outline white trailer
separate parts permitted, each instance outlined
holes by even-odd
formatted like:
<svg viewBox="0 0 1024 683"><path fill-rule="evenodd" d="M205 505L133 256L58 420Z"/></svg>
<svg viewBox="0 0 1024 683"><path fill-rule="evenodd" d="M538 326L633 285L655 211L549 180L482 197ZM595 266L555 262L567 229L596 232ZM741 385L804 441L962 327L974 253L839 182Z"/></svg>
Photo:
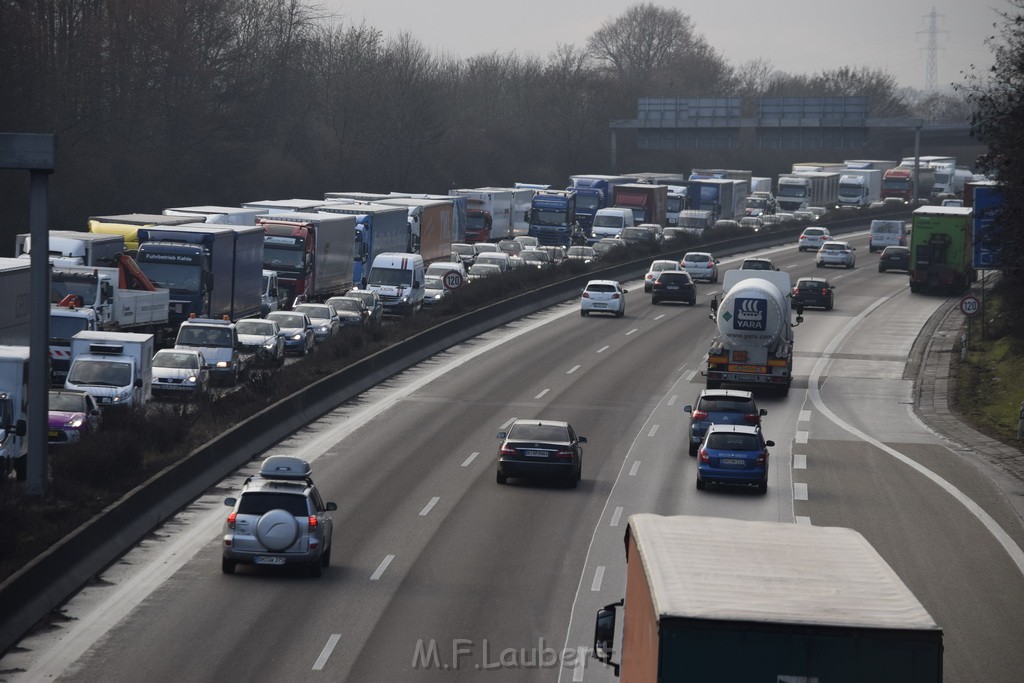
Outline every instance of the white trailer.
<svg viewBox="0 0 1024 683"><path fill-rule="evenodd" d="M48 261L55 266L113 266L115 255L125 251L125 244L123 234L107 234L65 230L50 230L48 236ZM26 259L30 258L32 243L30 233L16 235L15 257Z"/></svg>
<svg viewBox="0 0 1024 683"><path fill-rule="evenodd" d="M474 188L470 189L454 189L449 191L449 196L461 196L473 201L467 206L467 229L466 240L470 242L483 241L495 241L512 237L514 233L514 191L506 188ZM489 222L489 230L485 227Z"/></svg>
<svg viewBox="0 0 1024 683"><path fill-rule="evenodd" d="M838 203L840 207L849 207L864 208L869 207L872 203L880 200L881 190L882 171L877 169L846 169L839 176Z"/></svg>
<svg viewBox="0 0 1024 683"><path fill-rule="evenodd" d="M170 216L188 216L197 218L197 222L203 222L213 224L236 225L253 226L257 217L267 214L268 210L264 208L250 208L207 205L205 206L179 207L165 209L162 214Z"/></svg>

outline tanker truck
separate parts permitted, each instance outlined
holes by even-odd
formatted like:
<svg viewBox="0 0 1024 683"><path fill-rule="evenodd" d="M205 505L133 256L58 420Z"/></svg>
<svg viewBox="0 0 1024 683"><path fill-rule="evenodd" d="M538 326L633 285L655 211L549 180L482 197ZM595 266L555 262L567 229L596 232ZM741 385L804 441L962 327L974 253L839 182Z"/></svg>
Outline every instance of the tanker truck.
<svg viewBox="0 0 1024 683"><path fill-rule="evenodd" d="M725 383L744 385L752 388L774 389L782 396L787 395L792 381L793 355L793 327L803 322L801 305L797 305L796 324L791 323L790 278L786 271L731 270L726 273L724 279L724 295L720 303L717 294L712 301L710 318L717 323L718 332L709 349L706 374L707 389L718 389Z"/></svg>

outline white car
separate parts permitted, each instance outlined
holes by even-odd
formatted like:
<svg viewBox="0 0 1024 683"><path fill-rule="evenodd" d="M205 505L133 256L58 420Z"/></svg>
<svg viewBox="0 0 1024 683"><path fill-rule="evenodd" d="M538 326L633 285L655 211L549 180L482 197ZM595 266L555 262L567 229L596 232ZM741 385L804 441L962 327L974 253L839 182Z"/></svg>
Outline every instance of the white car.
<svg viewBox="0 0 1024 683"><path fill-rule="evenodd" d="M152 361L152 395L179 398L191 398L203 396L209 391L209 366L200 350L189 349L162 349L155 354Z"/></svg>
<svg viewBox="0 0 1024 683"><path fill-rule="evenodd" d="M613 313L617 317L624 317L626 305L626 293L620 282L612 280L590 280L581 295L581 316L587 317L591 312Z"/></svg>
<svg viewBox="0 0 1024 683"><path fill-rule="evenodd" d="M654 260L644 278L644 291L649 294L652 290L653 284L659 273L667 270L678 271L683 269L679 262L672 260Z"/></svg>
<svg viewBox="0 0 1024 683"><path fill-rule="evenodd" d="M802 252L806 250L817 251L826 242L832 239L831 233L828 228L817 226L805 228L801 234L798 241L798 251Z"/></svg>
<svg viewBox="0 0 1024 683"><path fill-rule="evenodd" d="M694 280L703 280L712 283L717 283L719 276L718 260L714 258L712 254L707 252L689 252L684 255L681 263L684 270L688 272Z"/></svg>
<svg viewBox="0 0 1024 683"><path fill-rule="evenodd" d="M816 257L816 267L821 268L830 265L837 265L849 268L855 267L855 248L851 246L848 242L832 241L828 241L821 246Z"/></svg>

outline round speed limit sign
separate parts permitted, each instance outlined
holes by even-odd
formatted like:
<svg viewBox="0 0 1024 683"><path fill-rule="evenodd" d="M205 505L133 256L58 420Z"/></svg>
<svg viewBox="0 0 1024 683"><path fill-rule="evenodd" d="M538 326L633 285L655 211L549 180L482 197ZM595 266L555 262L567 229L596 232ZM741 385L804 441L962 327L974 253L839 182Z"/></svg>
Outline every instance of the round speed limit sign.
<svg viewBox="0 0 1024 683"><path fill-rule="evenodd" d="M457 271L453 270L447 272L443 277L443 282L445 289L452 290L459 288L463 283L463 276Z"/></svg>
<svg viewBox="0 0 1024 683"><path fill-rule="evenodd" d="M962 313L969 316L972 316L979 312L980 308L980 302L978 298L971 295L968 295L961 299L959 306Z"/></svg>

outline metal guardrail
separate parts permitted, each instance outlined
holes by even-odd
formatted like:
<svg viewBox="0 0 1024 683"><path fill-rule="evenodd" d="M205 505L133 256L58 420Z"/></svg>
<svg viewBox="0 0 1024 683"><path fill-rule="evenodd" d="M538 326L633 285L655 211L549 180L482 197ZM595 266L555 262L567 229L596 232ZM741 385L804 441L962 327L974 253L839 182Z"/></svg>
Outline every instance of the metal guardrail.
<svg viewBox="0 0 1024 683"><path fill-rule="evenodd" d="M499 326L577 296L590 278L633 279L644 275L650 264L651 256L583 274L468 313L435 326L353 364L264 409L150 478L0 584L0 653L5 652L48 613L69 599L80 587L119 558L145 536L222 479L283 438L369 388L447 348ZM796 226L667 252L660 257L682 256L686 251L700 249L728 255L752 248L792 243L805 226ZM859 229L865 219L859 214L823 223L836 235ZM901 215L870 215L874 218L905 217Z"/></svg>

